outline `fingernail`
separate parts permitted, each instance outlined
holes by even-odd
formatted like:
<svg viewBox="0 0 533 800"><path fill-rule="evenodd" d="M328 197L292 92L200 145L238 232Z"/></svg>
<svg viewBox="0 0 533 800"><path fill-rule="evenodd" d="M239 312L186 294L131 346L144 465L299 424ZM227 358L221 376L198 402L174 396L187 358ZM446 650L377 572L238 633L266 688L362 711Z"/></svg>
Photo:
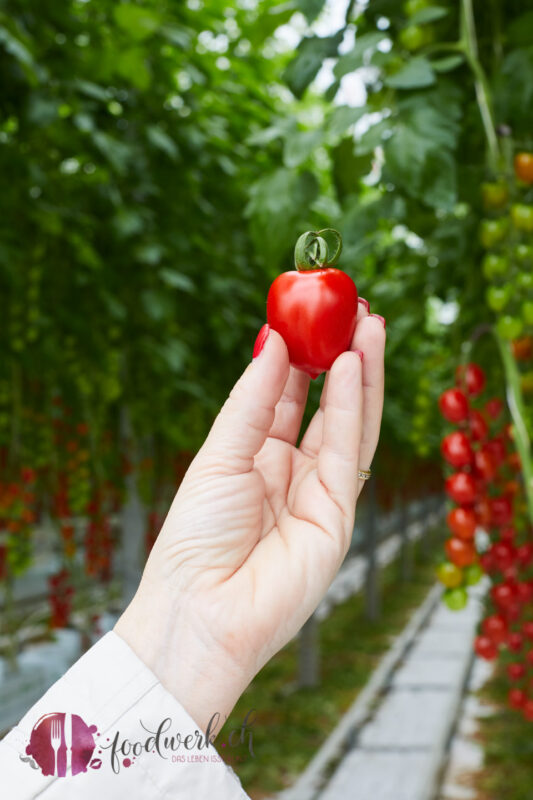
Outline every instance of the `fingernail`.
<svg viewBox="0 0 533 800"><path fill-rule="evenodd" d="M375 313L368 315L377 319L382 323L385 328L386 326L386 322L385 318L377 314L373 314Z"/></svg>
<svg viewBox="0 0 533 800"><path fill-rule="evenodd" d="M254 359L258 357L262 350L265 344L269 334L270 329L268 324L264 324L261 328L259 332L255 341L253 351L252 358Z"/></svg>
<svg viewBox="0 0 533 800"><path fill-rule="evenodd" d="M369 301L362 297L358 297L358 302L362 304L365 308L368 313L370 313L370 306Z"/></svg>
<svg viewBox="0 0 533 800"><path fill-rule="evenodd" d="M357 349L353 351L360 357L361 362L365 361L364 360L364 353L360 350Z"/></svg>

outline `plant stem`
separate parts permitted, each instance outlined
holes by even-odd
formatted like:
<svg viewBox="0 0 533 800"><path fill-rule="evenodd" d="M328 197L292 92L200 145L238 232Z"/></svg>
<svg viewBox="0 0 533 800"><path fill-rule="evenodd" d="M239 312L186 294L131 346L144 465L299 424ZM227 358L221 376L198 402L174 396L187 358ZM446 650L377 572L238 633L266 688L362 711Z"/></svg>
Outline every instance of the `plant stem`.
<svg viewBox="0 0 533 800"><path fill-rule="evenodd" d="M496 133L489 86L488 81L480 61L479 56L472 0L461 0L461 13L460 17L461 29L461 39L465 55L473 73L476 96L481 118L487 141L489 164L494 173L498 172L500 161L500 149Z"/></svg>
<svg viewBox="0 0 533 800"><path fill-rule="evenodd" d="M533 470L531 456L531 444L526 425L524 421L525 417L520 381L520 375L509 344L495 332L496 340L500 350L506 379L507 400L514 426L514 440L520 456L526 494L529 517L533 525Z"/></svg>

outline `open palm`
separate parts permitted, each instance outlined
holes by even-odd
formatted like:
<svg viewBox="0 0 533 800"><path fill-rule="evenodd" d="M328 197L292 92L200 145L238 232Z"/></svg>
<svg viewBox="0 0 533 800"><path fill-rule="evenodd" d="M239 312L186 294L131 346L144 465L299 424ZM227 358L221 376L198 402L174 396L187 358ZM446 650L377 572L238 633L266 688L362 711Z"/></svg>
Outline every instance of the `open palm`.
<svg viewBox="0 0 533 800"><path fill-rule="evenodd" d="M115 630L143 657L142 637L151 639L149 665L203 727L214 711L228 712L249 681L274 653L292 638L317 606L343 561L352 536L356 499L363 483L357 477L358 468L369 468L378 439L383 397L383 357L385 334L382 323L361 305L351 350L338 357L326 379L320 404L298 448L296 444L307 398L309 377L289 366L287 350L281 337L271 330L261 355L250 364L230 395L184 479L148 561L139 592ZM165 621L154 623L156 597L157 615ZM228 676L219 690L221 672Z"/></svg>

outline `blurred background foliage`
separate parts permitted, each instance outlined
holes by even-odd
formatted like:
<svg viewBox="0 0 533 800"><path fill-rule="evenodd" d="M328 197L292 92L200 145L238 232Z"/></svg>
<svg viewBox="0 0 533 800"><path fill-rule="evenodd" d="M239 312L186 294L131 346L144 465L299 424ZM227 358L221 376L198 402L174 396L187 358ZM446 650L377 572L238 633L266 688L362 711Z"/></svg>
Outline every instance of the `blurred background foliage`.
<svg viewBox="0 0 533 800"><path fill-rule="evenodd" d="M343 268L355 279L360 292L388 322L388 381L382 452L390 461L391 484L398 484L397 453L403 464L436 455L440 433L435 400L452 373L450 356L487 316L477 231L482 213L479 184L508 171L514 146L531 147L531 102L533 90L533 15L527 2L491 0L491 14L476 4L477 43L469 30L470 1L388 0L282 0L108 2L102 0L5 0L0 11L0 164L4 180L0 204L0 287L4 319L0 331L0 444L6 481L24 466L37 469L37 481L51 496L66 479L69 510L83 510L88 499L110 482L118 490L130 466L117 456L134 440L145 471L141 486L149 504L180 453L194 453L231 385L248 360L255 333L264 320L267 288L278 272L291 267L293 242L304 229L336 226L344 236ZM505 141L488 152L482 114L475 100L478 62L491 82L489 117L508 128ZM61 454L57 428L87 425L88 447L80 464Z"/></svg>

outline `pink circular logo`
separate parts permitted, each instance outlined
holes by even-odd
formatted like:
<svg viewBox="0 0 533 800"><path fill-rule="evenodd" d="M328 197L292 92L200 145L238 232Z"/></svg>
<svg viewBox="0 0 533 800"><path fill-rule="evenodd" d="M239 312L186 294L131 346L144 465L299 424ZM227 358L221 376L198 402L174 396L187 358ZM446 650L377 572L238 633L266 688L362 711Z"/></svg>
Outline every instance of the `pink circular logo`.
<svg viewBox="0 0 533 800"><path fill-rule="evenodd" d="M41 769L43 775L48 776L64 777L68 775L74 775L87 771L88 765L96 769L102 764L90 763L95 747L94 735L97 730L96 725L88 726L77 714L55 712L42 716L34 726L30 738L30 742L26 749L27 755L32 757Z"/></svg>

